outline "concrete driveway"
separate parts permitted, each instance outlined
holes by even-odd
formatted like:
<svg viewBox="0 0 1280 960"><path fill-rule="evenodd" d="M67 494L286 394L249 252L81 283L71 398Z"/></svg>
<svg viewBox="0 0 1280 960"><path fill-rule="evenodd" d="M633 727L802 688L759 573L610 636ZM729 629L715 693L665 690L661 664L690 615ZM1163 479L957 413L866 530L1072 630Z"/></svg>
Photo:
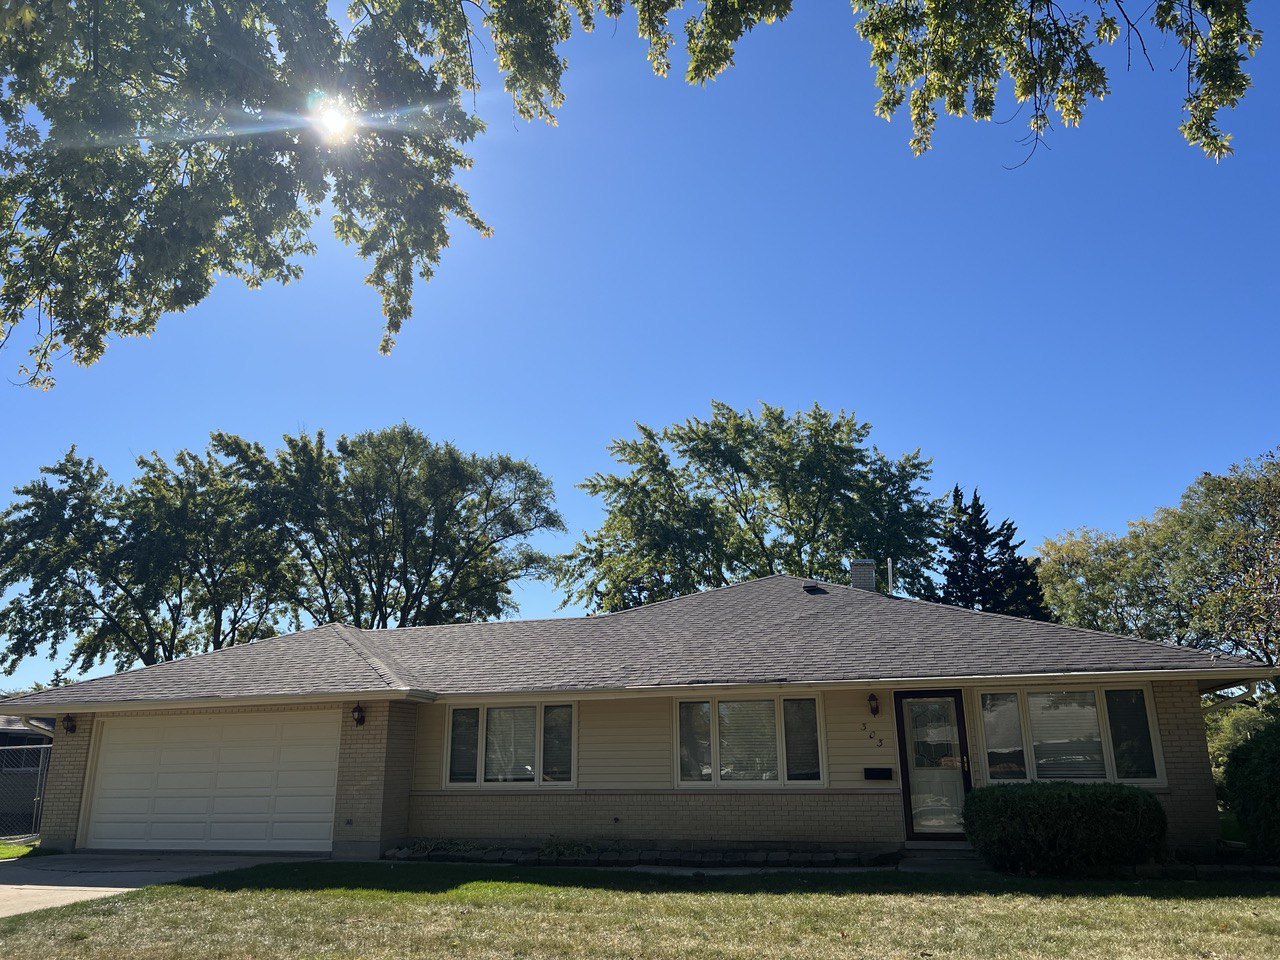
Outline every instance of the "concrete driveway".
<svg viewBox="0 0 1280 960"><path fill-rule="evenodd" d="M146 886L279 861L279 857L195 855L127 855L72 854L29 857L0 862L0 917L126 892Z"/></svg>

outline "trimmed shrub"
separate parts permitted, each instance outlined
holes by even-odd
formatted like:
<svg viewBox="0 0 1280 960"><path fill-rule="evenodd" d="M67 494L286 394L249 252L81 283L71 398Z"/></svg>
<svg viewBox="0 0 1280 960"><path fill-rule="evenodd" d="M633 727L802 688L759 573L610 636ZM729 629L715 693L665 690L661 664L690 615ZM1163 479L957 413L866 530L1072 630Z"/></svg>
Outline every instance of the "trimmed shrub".
<svg viewBox="0 0 1280 960"><path fill-rule="evenodd" d="M1160 854L1168 827L1164 809L1152 794L1137 787L1115 784L1083 784L1062 782L990 785L973 791L966 800L963 817L966 834L979 855L998 870L1029 874L1090 875L1151 861Z"/></svg>
<svg viewBox="0 0 1280 960"><path fill-rule="evenodd" d="M1225 791L1230 809L1235 813L1246 839L1255 852L1268 859L1280 859L1280 724L1272 724L1236 747L1229 756L1225 768Z"/></svg>

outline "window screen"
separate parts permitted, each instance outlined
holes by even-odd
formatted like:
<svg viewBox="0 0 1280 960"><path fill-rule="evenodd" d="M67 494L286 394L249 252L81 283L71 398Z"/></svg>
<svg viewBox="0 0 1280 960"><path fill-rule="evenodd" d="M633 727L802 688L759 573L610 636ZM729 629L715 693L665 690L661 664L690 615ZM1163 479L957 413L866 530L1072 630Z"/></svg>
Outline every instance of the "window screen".
<svg viewBox="0 0 1280 960"><path fill-rule="evenodd" d="M486 712L484 780L488 782L533 782L535 767L537 708L533 706L516 707L490 707Z"/></svg>
<svg viewBox="0 0 1280 960"><path fill-rule="evenodd" d="M450 783L474 783L477 778L479 708L457 708L452 711L452 726L450 735L449 778Z"/></svg>
<svg viewBox="0 0 1280 960"><path fill-rule="evenodd" d="M1106 690L1106 705L1117 778L1122 779L1155 779L1157 774L1144 694L1141 689Z"/></svg>
<svg viewBox="0 0 1280 960"><path fill-rule="evenodd" d="M783 703L783 719L786 762L786 773L788 781L819 781L821 777L816 699L785 699Z"/></svg>
<svg viewBox="0 0 1280 960"><path fill-rule="evenodd" d="M1009 779L1026 779L1027 773L1020 712L1017 693L990 693L982 695L981 700L989 777L994 780Z"/></svg>
<svg viewBox="0 0 1280 960"><path fill-rule="evenodd" d="M721 781L765 781L778 779L778 753L775 703L771 701L719 701L718 706L719 765Z"/></svg>
<svg viewBox="0 0 1280 960"><path fill-rule="evenodd" d="M543 740L542 777L545 782L572 782L572 752L573 708L569 705L548 705L543 708Z"/></svg>
<svg viewBox="0 0 1280 960"><path fill-rule="evenodd" d="M1080 780L1105 779L1106 773L1094 690L1064 692L1030 692L1028 696L1032 741L1037 777L1041 779L1069 779Z"/></svg>

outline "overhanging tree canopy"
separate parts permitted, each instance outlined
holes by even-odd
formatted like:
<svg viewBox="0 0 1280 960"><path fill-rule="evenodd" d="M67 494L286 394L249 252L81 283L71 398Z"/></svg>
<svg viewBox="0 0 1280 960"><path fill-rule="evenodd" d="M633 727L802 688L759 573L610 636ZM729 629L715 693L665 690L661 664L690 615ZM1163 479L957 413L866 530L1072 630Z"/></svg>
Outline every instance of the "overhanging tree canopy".
<svg viewBox="0 0 1280 960"><path fill-rule="evenodd" d="M941 504L925 492L932 465L918 450L894 459L866 443L872 428L849 413L828 411L819 406L793 414L764 403L756 414L713 402L712 415L657 430L640 424L637 439L616 441L608 448L625 472L592 476L580 486L603 500L607 514L599 529L588 533L563 560L558 580L571 601L605 613L777 573L848 583L851 558L894 559L897 585L916 595L929 594Z"/></svg>
<svg viewBox="0 0 1280 960"><path fill-rule="evenodd" d="M633 8L655 72L666 74L683 0L356 0L341 27L322 0L23 0L0 7L0 124L0 213L6 251L0 294L0 345L21 328L31 356L22 370L33 383L48 386L57 356L87 365L99 359L110 336L148 335L163 314L191 307L206 298L218 273L255 285L297 278L323 201L332 203L334 232L372 264L368 279L382 297L387 351L409 315L415 275L429 280L447 243L452 219L487 230L454 176L470 162L462 149L484 126L464 108L463 94L478 87L472 37L486 31L519 115L550 120L564 98L561 81L567 63L560 48L573 31ZM928 149L939 111L989 120L1007 80L1037 139L1055 114L1065 126L1078 123L1088 102L1111 92L1106 48L1122 42L1131 60L1169 40L1186 79L1184 136L1217 159L1231 152L1230 137L1217 125L1220 110L1235 106L1251 82L1243 66L1261 42L1249 19L1249 0L1158 0L1142 9L1118 0L851 0L859 34L870 43L882 117L908 109L915 153ZM689 81L704 83L733 64L736 45L753 28L788 16L791 0L706 0L683 21Z"/></svg>

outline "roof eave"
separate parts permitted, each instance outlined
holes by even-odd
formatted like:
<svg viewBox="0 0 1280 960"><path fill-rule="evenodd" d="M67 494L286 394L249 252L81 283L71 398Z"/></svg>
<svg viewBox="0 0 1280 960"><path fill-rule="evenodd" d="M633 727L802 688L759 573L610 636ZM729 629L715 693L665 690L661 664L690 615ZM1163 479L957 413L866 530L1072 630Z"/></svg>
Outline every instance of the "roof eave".
<svg viewBox="0 0 1280 960"><path fill-rule="evenodd" d="M702 691L825 690L856 689L891 686L903 689L922 689L953 685L990 687L1001 684L1017 684L1061 682L1071 684L1114 681L1121 678L1139 682L1176 679L1195 680L1202 692L1224 689L1252 681L1280 679L1280 668L1258 667L1238 668L1123 670L1038 673L973 674L919 677L891 677L831 680L795 681L783 680L735 683L702 682L621 686L571 687L552 687L497 691L480 689L439 694L438 699L448 701L483 698L504 699L555 696L583 699L688 694Z"/></svg>
<svg viewBox="0 0 1280 960"><path fill-rule="evenodd" d="M227 707L262 707L316 704L329 704L354 700L362 701L407 700L415 702L430 702L436 699L436 694L430 691L410 688L398 689L379 688L360 691L337 691L325 693L223 697L160 698L101 701L67 700L45 700L38 703L21 704L19 700L11 702L0 701L0 715L27 717L49 715L51 710L60 713L109 713L176 710Z"/></svg>

